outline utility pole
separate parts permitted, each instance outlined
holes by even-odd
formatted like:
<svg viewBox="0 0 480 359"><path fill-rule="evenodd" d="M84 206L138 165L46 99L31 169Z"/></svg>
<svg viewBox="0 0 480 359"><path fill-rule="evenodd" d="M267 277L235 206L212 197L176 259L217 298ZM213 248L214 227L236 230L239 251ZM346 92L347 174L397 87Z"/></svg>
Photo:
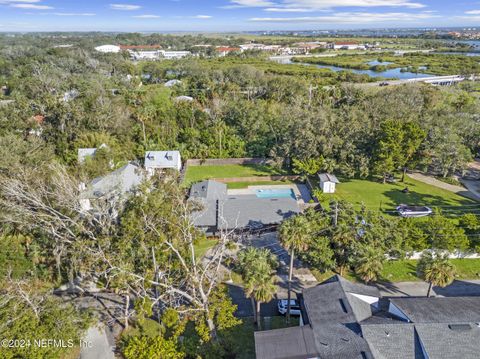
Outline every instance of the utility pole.
<svg viewBox="0 0 480 359"><path fill-rule="evenodd" d="M290 255L290 267L288 281L288 293L287 312L286 321L288 325L290 322L291 300L291 288L293 268L294 254L294 248L292 247Z"/></svg>
<svg viewBox="0 0 480 359"><path fill-rule="evenodd" d="M338 221L338 202L335 202L334 213L333 219L333 223L334 227L337 227Z"/></svg>
<svg viewBox="0 0 480 359"><path fill-rule="evenodd" d="M317 89L317 87L313 87L310 83L309 87L308 92L309 90L309 103L308 101L309 108L311 105L313 94L313 90Z"/></svg>

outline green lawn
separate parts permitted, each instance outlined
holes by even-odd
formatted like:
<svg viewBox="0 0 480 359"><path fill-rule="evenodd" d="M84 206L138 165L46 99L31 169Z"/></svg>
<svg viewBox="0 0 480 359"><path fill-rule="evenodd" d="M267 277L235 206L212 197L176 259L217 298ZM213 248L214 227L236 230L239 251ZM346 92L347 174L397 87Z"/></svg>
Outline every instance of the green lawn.
<svg viewBox="0 0 480 359"><path fill-rule="evenodd" d="M431 207L442 206L458 206L479 203L475 201L449 191L423 183L407 177L404 183L399 182L391 184L378 182L370 180L348 179L340 179L341 184L337 184L335 194L324 194L327 203L332 197L345 200L357 206L364 204L367 208L374 210L378 209L386 211L394 210L399 204L420 205L426 205ZM409 187L409 193L403 193L402 191L405 187Z"/></svg>
<svg viewBox="0 0 480 359"><path fill-rule="evenodd" d="M202 258L209 249L216 245L217 241L213 239L206 238L201 240L194 244L195 255L197 259L198 259Z"/></svg>
<svg viewBox="0 0 480 359"><path fill-rule="evenodd" d="M394 261L389 261L385 262L380 281L396 282L413 281L420 281L421 279L417 277L416 270L417 260L396 260ZM467 279L480 279L480 259L452 259L451 262L456 268L456 279L464 280ZM331 271L324 273L312 270L312 274L316 277L318 281L324 281L336 273ZM347 272L343 276L352 281L360 281L353 272Z"/></svg>
<svg viewBox="0 0 480 359"><path fill-rule="evenodd" d="M279 185L290 184L293 182L292 181L285 181L265 181L245 182L235 182L227 183L228 190L229 189L240 189L247 188L248 186L269 185Z"/></svg>
<svg viewBox="0 0 480 359"><path fill-rule="evenodd" d="M207 165L203 166L188 166L185 177L185 183L187 186L191 184L202 180L214 178L250 177L276 175L283 175L287 174L286 172L263 165Z"/></svg>

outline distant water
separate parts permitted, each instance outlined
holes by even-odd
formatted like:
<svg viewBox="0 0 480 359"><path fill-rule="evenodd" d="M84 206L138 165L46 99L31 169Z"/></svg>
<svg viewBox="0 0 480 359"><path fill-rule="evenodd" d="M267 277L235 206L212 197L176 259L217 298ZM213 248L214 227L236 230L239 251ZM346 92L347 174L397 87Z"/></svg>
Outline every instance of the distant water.
<svg viewBox="0 0 480 359"><path fill-rule="evenodd" d="M314 66L318 68L326 68L336 72L345 71L350 71L357 74L364 75L368 75L375 78L394 78L403 80L410 79L426 77L432 77L436 75L422 73L402 72L402 68L386 69L388 70L382 71L363 70L355 69L349 69L341 67L329 65L310 64L306 63L293 62L289 59L283 59L278 63L287 64L296 64L308 66ZM377 64L378 61L373 61L368 64L373 66ZM386 62L378 63L379 64L387 65L392 63ZM371 63L375 62L375 64Z"/></svg>

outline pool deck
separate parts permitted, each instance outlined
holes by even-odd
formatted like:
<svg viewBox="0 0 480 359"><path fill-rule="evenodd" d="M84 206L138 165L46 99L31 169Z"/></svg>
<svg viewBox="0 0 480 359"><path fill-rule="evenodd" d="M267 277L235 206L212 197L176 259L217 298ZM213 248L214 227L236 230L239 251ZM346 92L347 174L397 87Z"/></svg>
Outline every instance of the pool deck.
<svg viewBox="0 0 480 359"><path fill-rule="evenodd" d="M292 189L297 199L297 203L300 205L303 204L307 204L311 200L311 196L309 191L307 187L303 184L287 184L283 185L255 185L249 186L245 189L229 189L227 192L228 195L250 195L255 194L255 190L278 189Z"/></svg>

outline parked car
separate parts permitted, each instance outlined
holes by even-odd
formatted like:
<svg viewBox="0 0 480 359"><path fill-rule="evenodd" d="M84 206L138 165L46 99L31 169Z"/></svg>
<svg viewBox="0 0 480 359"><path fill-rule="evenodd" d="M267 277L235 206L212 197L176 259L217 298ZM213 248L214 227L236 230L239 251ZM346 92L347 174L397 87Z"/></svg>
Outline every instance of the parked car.
<svg viewBox="0 0 480 359"><path fill-rule="evenodd" d="M400 204L396 209L400 216L405 217L420 217L427 216L433 213L432 209L426 206L411 206L403 204Z"/></svg>
<svg viewBox="0 0 480 359"><path fill-rule="evenodd" d="M379 85L380 87L387 86L390 84L387 82L381 82Z"/></svg>
<svg viewBox="0 0 480 359"><path fill-rule="evenodd" d="M299 302L296 300L291 299L290 302L290 314L295 316L299 316L301 315L301 311ZM286 299L282 299L278 301L278 310L280 314L284 315L287 313L288 307L288 300Z"/></svg>

